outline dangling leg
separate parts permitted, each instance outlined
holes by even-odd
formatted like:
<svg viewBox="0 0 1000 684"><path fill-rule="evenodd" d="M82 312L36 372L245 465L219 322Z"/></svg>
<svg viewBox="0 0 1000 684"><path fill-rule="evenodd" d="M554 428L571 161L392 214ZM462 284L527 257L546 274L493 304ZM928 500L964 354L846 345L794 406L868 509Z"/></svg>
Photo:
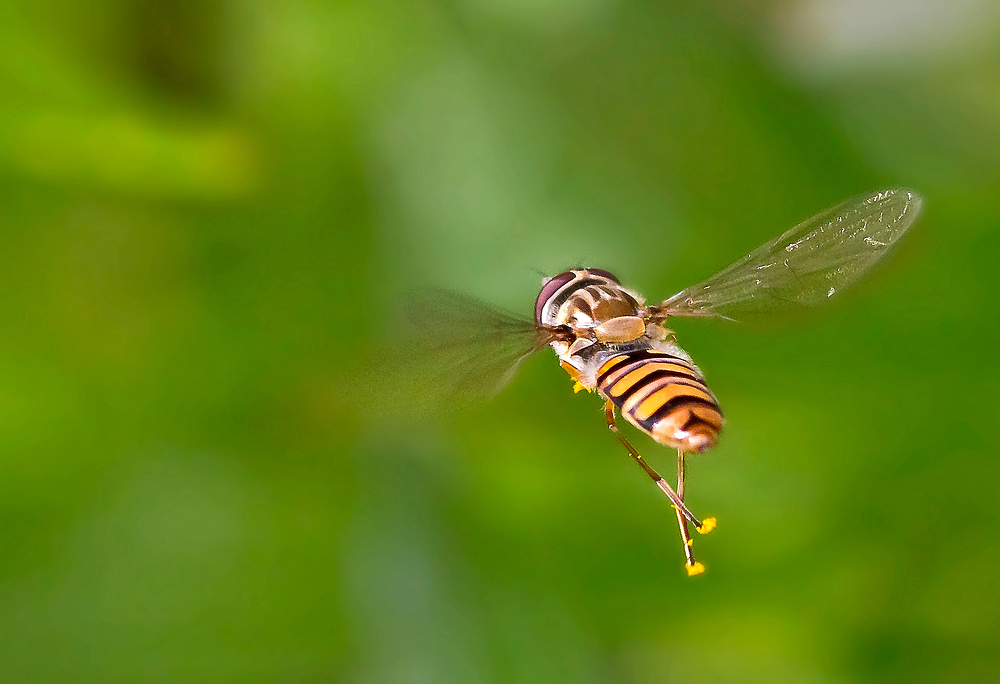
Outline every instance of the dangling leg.
<svg viewBox="0 0 1000 684"><path fill-rule="evenodd" d="M680 509L676 509L677 518L684 547L687 565L689 574L697 574L704 570L704 566L700 563L696 563L693 553L693 541L690 535L687 524L687 519L681 514ZM682 502L684 498L685 459L685 455L683 451L678 448L678 470L677 495Z"/></svg>
<svg viewBox="0 0 1000 684"><path fill-rule="evenodd" d="M692 541L687 528L687 520L691 521L702 534L706 533L715 527L715 518L706 518L704 522L699 521L687 508L683 501L685 466L683 451L678 450L678 493L674 491L666 481L644 461L637 451L619 431L616 424L615 406L611 401L607 401L605 408L608 427L617 435L620 441L634 459L646 473L660 488L671 501L676 512L684 547L686 562L686 568L689 575L701 574L704 570L703 564L695 561L693 554Z"/></svg>
<svg viewBox="0 0 1000 684"><path fill-rule="evenodd" d="M693 543L687 527L687 521L678 508L677 516L681 534L685 547L688 574L693 575L698 574L704 571L704 567L701 563L695 562L691 548ZM682 449L678 449L678 476L677 495L683 502L685 486L684 482L686 469L685 462L685 454ZM702 524L695 523L699 533L706 534L716 527L716 518L710 517L703 520Z"/></svg>
<svg viewBox="0 0 1000 684"><path fill-rule="evenodd" d="M619 431L616 424L615 406L611 401L607 401L605 409L608 427L616 434L619 440L638 464L666 495L680 514L685 518L690 521L698 528L703 528L703 523L699 520L688 510L683 501L664 479L644 461L637 451Z"/></svg>

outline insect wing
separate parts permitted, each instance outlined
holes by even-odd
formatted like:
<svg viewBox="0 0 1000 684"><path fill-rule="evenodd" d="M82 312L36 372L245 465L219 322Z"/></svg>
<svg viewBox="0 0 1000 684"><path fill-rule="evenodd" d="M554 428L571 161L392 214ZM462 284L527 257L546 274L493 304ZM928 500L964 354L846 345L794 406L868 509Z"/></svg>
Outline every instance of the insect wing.
<svg viewBox="0 0 1000 684"><path fill-rule="evenodd" d="M873 266L909 228L919 213L921 198L911 190L889 189L856 197L824 211L792 228L705 281L681 291L654 307L655 313L666 316L696 316L728 318L730 313L751 312L772 312L798 305L817 306L854 282Z"/></svg>
<svg viewBox="0 0 1000 684"><path fill-rule="evenodd" d="M449 291L434 291L414 296L406 310L403 329L399 337L409 376L420 386L420 394L428 401L449 403L488 399L500 391L513 377L521 362L547 344L553 338L549 331L536 325L534 321L488 305L475 298Z"/></svg>

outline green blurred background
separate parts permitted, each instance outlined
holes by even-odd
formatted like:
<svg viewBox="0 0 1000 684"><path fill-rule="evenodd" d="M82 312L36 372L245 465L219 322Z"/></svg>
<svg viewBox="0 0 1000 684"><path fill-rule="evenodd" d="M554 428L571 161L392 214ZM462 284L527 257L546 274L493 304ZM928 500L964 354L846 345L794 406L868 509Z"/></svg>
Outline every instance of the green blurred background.
<svg viewBox="0 0 1000 684"><path fill-rule="evenodd" d="M1000 511L997 356L1000 268L1000 10L989 0L800 0L631 3L621 0L43 1L0 4L0 680L14 682L980 682L1000 680ZM530 361L506 393L488 404L417 420L366 397L353 380L374 344L406 345L406 331L385 320L414 287L445 286L529 313L540 276L582 262L612 270L649 297L665 296L707 275L805 217L856 193L900 184L926 197L924 216L878 272L820 313L768 327L681 320L679 337L707 374L730 419L721 445L690 465L689 500L696 513L719 516L719 529L695 542L708 573L686 578L672 510L607 433L596 398L574 394L549 352ZM635 436L653 464L671 471L671 453Z"/></svg>

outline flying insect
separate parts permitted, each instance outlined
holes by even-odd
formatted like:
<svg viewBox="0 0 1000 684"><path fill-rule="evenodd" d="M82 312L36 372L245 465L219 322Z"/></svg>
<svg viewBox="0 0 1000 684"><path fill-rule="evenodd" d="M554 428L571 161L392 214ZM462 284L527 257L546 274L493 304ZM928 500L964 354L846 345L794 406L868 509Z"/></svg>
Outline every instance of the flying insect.
<svg viewBox="0 0 1000 684"><path fill-rule="evenodd" d="M688 353L679 346L668 322L673 317L711 317L728 319L747 311L772 313L821 304L848 287L879 261L908 229L919 213L921 198L911 190L895 188L869 193L843 202L800 223L709 278L651 305L636 291L622 285L617 276L599 268L576 268L545 279L535 302L534 321L505 313L471 299L454 294L443 308L446 327L465 330L468 339L452 366L459 377L496 390L508 381L522 360L549 345L574 383L574 389L596 393L604 402L606 422L633 459L666 495L675 509L689 576L704 572L703 564L695 560L689 523L703 534L715 527L715 518L698 519L684 504L686 455L702 453L716 444L724 423L723 412L704 375ZM657 442L677 451L677 483L675 489L651 467L618 429L617 414Z"/></svg>

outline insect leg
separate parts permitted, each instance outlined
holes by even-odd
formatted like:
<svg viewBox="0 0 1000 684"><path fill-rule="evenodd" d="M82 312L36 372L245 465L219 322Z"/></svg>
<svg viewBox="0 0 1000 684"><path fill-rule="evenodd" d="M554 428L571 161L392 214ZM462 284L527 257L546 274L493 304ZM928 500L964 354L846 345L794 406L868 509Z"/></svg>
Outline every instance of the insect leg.
<svg viewBox="0 0 1000 684"><path fill-rule="evenodd" d="M619 431L616 423L615 406L609 399L606 403L605 410L608 427L616 434L619 440L637 463L651 479L655 482L671 501L676 510L700 529L704 524L699 520L687 509L682 500L668 483L654 470L647 464L637 451Z"/></svg>
<svg viewBox="0 0 1000 684"><path fill-rule="evenodd" d="M676 513L684 548L687 566L692 569L699 568L695 572L689 571L690 574L696 574L702 570L703 566L695 561L692 548L693 542L689 532L686 519L682 514L678 508ZM683 502L685 485L685 455L683 451L678 448L678 459L677 463L678 473L678 481L676 491L679 499Z"/></svg>

